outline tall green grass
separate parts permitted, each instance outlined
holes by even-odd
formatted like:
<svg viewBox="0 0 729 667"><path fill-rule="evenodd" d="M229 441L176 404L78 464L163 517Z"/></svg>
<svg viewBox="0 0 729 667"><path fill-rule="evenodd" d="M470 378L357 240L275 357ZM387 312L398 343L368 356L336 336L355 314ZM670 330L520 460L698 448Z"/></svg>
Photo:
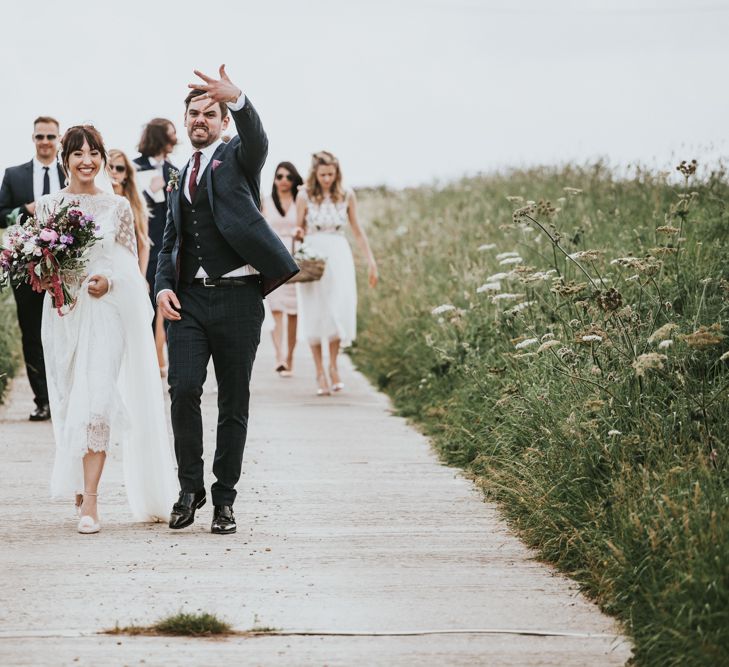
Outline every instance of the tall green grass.
<svg viewBox="0 0 729 667"><path fill-rule="evenodd" d="M15 303L12 295L8 290L0 294L0 402L2 404L9 381L14 375L22 359L20 337L15 311Z"/></svg>
<svg viewBox="0 0 729 667"><path fill-rule="evenodd" d="M466 180L446 187L364 193L361 200L382 279L379 288L360 292L360 335L352 353L356 364L393 397L396 407L430 434L445 461L472 471L488 497L497 501L508 520L543 557L574 577L602 608L621 619L634 640L638 665L729 665L729 340L726 336L729 305L729 184L721 169L698 179L689 163L681 173L651 173L639 170L620 180L599 165L532 170Z"/></svg>

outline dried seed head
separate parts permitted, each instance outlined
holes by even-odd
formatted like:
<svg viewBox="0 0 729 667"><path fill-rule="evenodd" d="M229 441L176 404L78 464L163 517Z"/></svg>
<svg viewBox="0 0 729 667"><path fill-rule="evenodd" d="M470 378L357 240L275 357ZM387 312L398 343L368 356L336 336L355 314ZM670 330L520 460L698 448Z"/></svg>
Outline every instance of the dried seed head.
<svg viewBox="0 0 729 667"><path fill-rule="evenodd" d="M623 300L620 292L613 288L608 288L610 289L598 293L597 298L597 303L601 309L607 312L611 312L617 310L622 307Z"/></svg>

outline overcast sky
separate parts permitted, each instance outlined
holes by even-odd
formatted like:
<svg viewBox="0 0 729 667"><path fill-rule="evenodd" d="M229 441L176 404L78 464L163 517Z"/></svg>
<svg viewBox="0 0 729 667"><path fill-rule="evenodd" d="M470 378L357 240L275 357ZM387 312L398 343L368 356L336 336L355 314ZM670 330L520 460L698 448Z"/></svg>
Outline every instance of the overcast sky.
<svg viewBox="0 0 729 667"><path fill-rule="evenodd" d="M143 123L154 116L170 117L182 131L183 102L194 67L213 74L221 63L258 109L270 139L269 156L262 184L267 191L276 162L288 158L305 173L312 152L325 148L339 155L348 185L414 185L507 166L589 160L601 155L617 165L638 161L665 168L681 158L717 159L728 154L729 98L725 72L729 58L729 0L432 0L280 0L227 2L130 0L122 2L28 0L3 6L3 36L0 40L3 138L0 144L0 170L32 157L32 119L41 113L56 116L64 126L93 121L109 146L134 154ZM190 149L185 136L172 160L184 164Z"/></svg>

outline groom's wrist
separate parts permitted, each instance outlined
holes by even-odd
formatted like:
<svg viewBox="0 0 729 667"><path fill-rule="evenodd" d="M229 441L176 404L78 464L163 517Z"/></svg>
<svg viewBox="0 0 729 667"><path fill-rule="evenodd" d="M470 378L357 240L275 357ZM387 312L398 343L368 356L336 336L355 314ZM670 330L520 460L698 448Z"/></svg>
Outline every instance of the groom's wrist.
<svg viewBox="0 0 729 667"><path fill-rule="evenodd" d="M246 97L244 93L239 90L239 94L235 100L227 102L227 105L230 111L238 111L244 107L246 102Z"/></svg>

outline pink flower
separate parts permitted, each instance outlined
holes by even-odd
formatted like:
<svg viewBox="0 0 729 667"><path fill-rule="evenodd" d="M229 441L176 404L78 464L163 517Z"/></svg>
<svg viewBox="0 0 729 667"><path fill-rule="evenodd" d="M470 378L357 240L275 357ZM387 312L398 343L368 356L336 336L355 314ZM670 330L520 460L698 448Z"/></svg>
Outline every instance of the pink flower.
<svg viewBox="0 0 729 667"><path fill-rule="evenodd" d="M43 241L54 243L58 240L59 237L57 232L47 228L42 230L39 234L39 238Z"/></svg>

